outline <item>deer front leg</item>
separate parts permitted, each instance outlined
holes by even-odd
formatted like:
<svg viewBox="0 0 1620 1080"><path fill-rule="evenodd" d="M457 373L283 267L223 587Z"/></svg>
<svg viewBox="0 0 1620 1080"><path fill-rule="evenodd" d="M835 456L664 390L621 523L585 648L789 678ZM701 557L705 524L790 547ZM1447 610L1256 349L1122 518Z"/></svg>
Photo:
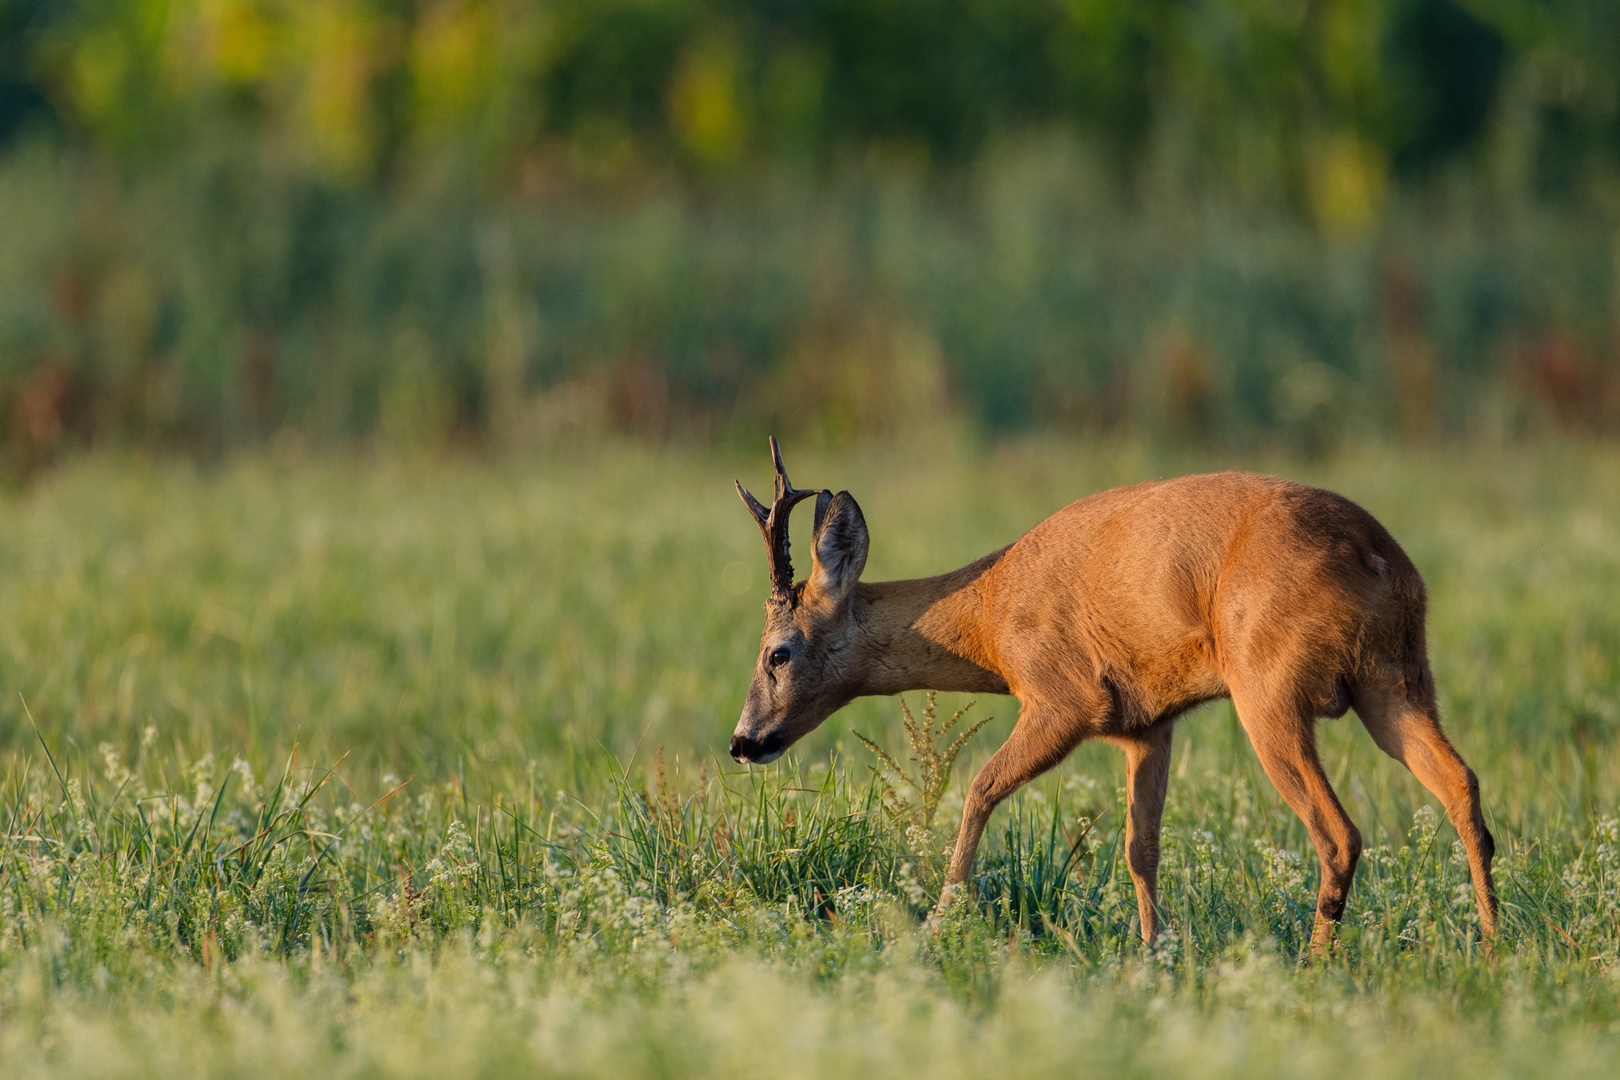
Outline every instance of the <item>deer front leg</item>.
<svg viewBox="0 0 1620 1080"><path fill-rule="evenodd" d="M1126 753L1128 813L1126 832L1127 863L1134 883L1138 904L1142 939L1151 946L1158 931L1157 886L1162 815L1166 796L1171 758L1172 728L1167 724L1136 738L1118 740Z"/></svg>
<svg viewBox="0 0 1620 1080"><path fill-rule="evenodd" d="M961 891L969 880L977 848L990 815L998 804L1026 783L1060 762L1080 742L1081 724L1055 722L1046 711L1026 704L1021 707L1020 718L1007 740L980 770L970 785L964 808L962 821L937 913L942 913Z"/></svg>

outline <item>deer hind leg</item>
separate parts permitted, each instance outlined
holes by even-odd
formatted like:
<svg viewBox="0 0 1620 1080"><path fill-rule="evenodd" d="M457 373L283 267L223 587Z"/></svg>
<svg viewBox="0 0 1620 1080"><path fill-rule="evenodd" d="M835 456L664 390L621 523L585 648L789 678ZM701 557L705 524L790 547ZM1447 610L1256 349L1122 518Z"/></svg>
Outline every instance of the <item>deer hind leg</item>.
<svg viewBox="0 0 1620 1080"><path fill-rule="evenodd" d="M1160 855L1161 823L1168 783L1173 728L1166 724L1137 738L1119 741L1126 753L1127 767L1128 818L1126 832L1127 863L1136 889L1142 938L1149 944L1153 943L1158 929L1157 878Z"/></svg>
<svg viewBox="0 0 1620 1080"><path fill-rule="evenodd" d="M1336 926L1342 916L1361 850L1361 836L1340 803L1321 766L1317 753L1313 712L1291 701L1283 702L1234 691L1233 699L1241 722L1264 769L1284 799L1305 824L1319 859L1321 873L1310 952L1314 958L1323 954L1332 941Z"/></svg>
<svg viewBox="0 0 1620 1080"><path fill-rule="evenodd" d="M1059 763L1080 742L1082 727L1075 723L1065 723L1051 711L1025 703L1022 707L1019 720L1007 740L980 770L970 785L963 812L963 816L940 905L944 907L969 878L977 848L991 813L998 804L1027 782Z"/></svg>
<svg viewBox="0 0 1620 1080"><path fill-rule="evenodd" d="M1404 682L1360 688L1354 694L1354 708L1378 747L1401 763L1442 803L1464 846L1469 861L1482 933L1487 940L1495 936L1498 908L1491 868L1495 844L1482 815L1477 778L1453 747L1441 727L1432 692L1409 693Z"/></svg>

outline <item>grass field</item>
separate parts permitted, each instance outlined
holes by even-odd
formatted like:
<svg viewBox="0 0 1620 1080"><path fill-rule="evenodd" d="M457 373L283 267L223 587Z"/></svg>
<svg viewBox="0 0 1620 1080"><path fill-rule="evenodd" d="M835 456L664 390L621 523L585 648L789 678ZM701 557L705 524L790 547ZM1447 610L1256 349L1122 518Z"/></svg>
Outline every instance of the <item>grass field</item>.
<svg viewBox="0 0 1620 1080"><path fill-rule="evenodd" d="M1301 1076L1614 1076L1620 1051L1620 452L1572 445L1414 452L1368 448L1325 462L1175 459L1128 447L1043 443L836 455L788 447L795 481L852 489L872 525L870 579L938 572L1003 544L1069 500L1116 483L1212 467L1257 467L1332 487L1364 503L1400 538L1430 583L1432 655L1449 732L1478 774L1497 846L1504 929L1493 957L1481 951L1461 854L1429 795L1374 747L1353 717L1320 726L1324 763L1368 844L1336 951L1322 964L1300 965L1317 873L1303 829L1265 780L1224 702L1190 716L1178 730L1161 886L1169 931L1151 952L1136 938L1134 899L1120 850L1122 761L1112 749L1087 746L995 816L978 867L978 904L956 908L936 935L922 930L963 786L1017 715L1011 699L978 700L968 718L995 717L967 748L932 835L889 814L860 732L905 759L897 702L859 701L770 769L742 771L722 755L752 666L766 584L763 549L729 482L765 483L766 457L595 443L529 462L258 455L209 467L104 454L71 462L0 498L0 1066L4 1076L920 1075Z"/></svg>

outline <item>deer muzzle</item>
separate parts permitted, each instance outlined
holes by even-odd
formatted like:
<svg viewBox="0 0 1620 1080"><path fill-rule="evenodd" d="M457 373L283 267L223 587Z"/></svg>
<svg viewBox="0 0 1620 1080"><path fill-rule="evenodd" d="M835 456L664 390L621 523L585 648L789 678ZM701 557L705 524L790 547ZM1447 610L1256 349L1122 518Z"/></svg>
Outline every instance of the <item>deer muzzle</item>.
<svg viewBox="0 0 1620 1080"><path fill-rule="evenodd" d="M785 740L778 734L769 734L761 741L739 733L734 735L730 744L730 753L733 759L741 763L767 764L779 758L785 749Z"/></svg>

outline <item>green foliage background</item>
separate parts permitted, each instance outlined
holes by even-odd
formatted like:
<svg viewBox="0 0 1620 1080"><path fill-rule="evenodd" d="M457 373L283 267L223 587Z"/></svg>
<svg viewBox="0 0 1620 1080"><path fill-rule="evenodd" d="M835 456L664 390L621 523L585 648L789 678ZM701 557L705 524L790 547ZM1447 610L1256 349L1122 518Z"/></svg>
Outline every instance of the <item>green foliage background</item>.
<svg viewBox="0 0 1620 1080"><path fill-rule="evenodd" d="M1281 440L1314 453L1365 430L1412 438L1544 428L1613 429L1619 414L1620 16L1603 0L1319 0L904 2L865 0L339 0L315 5L262 0L6 1L0 5L0 408L14 468L29 469L75 441L156 442L214 449L288 431L324 439L376 434L398 442L513 442L602 426L699 438L793 427L834 440L887 434L948 411L987 428L1125 429L1194 443Z"/></svg>

